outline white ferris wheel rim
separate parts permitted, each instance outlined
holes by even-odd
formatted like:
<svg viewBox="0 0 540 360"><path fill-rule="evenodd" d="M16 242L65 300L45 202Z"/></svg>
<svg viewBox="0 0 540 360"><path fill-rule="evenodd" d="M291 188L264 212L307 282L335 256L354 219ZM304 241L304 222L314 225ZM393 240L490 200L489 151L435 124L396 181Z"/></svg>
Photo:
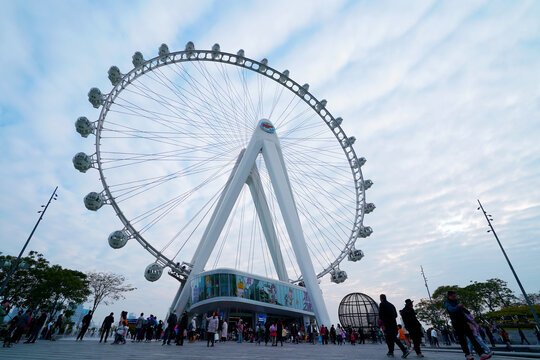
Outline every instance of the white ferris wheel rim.
<svg viewBox="0 0 540 360"><path fill-rule="evenodd" d="M163 268L168 267L177 274L182 274L182 270L178 266L178 262L171 260L144 238L131 223L115 200L107 183L101 159L101 135L107 115L116 98L136 79L159 68L178 63L203 62L212 62L232 65L252 71L276 82L286 88L303 101L316 113L327 126L341 146L349 165L353 178L356 195L356 202L355 216L350 234L345 246L334 260L330 264L317 274L317 278L321 278L334 270L339 269L339 265L355 247L356 240L360 238L359 232L363 227L363 221L365 212L365 193L364 180L358 158L352 144L347 144L348 138L340 124L340 118L335 118L326 108L326 104L320 101L301 85L289 77L287 73L280 72L266 64L247 57L225 52L212 50L199 50L193 49L173 52L146 60L141 64L122 76L121 80L114 86L110 93L103 97L102 108L100 112L96 127L95 160L92 164L96 164L104 190L100 193L104 199L104 203L112 206L124 226L124 230L129 239L135 239L155 258L155 262ZM298 282L302 280L302 276L290 282Z"/></svg>

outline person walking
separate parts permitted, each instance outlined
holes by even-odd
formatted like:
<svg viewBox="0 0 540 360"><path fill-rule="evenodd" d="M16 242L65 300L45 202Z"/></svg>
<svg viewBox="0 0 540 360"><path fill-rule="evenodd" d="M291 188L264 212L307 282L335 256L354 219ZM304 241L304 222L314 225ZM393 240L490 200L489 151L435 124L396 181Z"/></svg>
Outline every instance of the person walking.
<svg viewBox="0 0 540 360"><path fill-rule="evenodd" d="M51 342L52 341L56 341L56 337L58 333L59 333L63 326L64 321L63 316L63 314L59 314L59 315L53 327L52 326L52 331L49 338Z"/></svg>
<svg viewBox="0 0 540 360"><path fill-rule="evenodd" d="M469 325L469 322L463 310L465 306L457 301L457 293L451 290L447 292L447 299L445 303L445 307L450 317L453 326L461 347L465 355L467 360L472 360L473 358L468 347L466 338L468 338L481 360L489 359L492 355L492 353L485 354L484 350L475 338Z"/></svg>
<svg viewBox="0 0 540 360"><path fill-rule="evenodd" d="M187 331L188 323L188 315L187 311L183 311L182 315L178 324L178 331L176 339L176 345L181 346L183 346L184 342L184 332Z"/></svg>
<svg viewBox="0 0 540 360"><path fill-rule="evenodd" d="M28 339L25 343L35 343L44 324L45 324L48 315L46 310L42 310L40 317L36 319L29 338Z"/></svg>
<svg viewBox="0 0 540 360"><path fill-rule="evenodd" d="M379 316L381 321L384 326L385 332L386 341L388 348L387 357L394 357L394 345L396 345L401 349L402 353L402 358L406 358L410 353L404 345L397 339L398 329L396 320L397 316L397 312L393 304L388 302L385 294L380 294Z"/></svg>
<svg viewBox="0 0 540 360"><path fill-rule="evenodd" d="M23 335L24 331L30 323L31 321L31 311L29 308L27 311L20 316L17 322L15 331L13 335L12 343L18 343Z"/></svg>
<svg viewBox="0 0 540 360"><path fill-rule="evenodd" d="M401 317L413 343L413 347L418 357L425 357L422 353L420 348L422 336L422 327L416 316L413 306L413 301L410 299L405 299L405 307L401 311Z"/></svg>
<svg viewBox="0 0 540 360"><path fill-rule="evenodd" d="M92 311L90 310L87 315L84 316L82 320L82 326L80 331L76 339L76 341L78 340L82 341L84 336L90 325L90 324L92 317Z"/></svg>
<svg viewBox="0 0 540 360"><path fill-rule="evenodd" d="M215 334L217 331L219 319L218 320L217 312L214 312L212 316L210 317L206 317L207 323L208 321L207 328L207 347L209 347L211 341L211 347L215 346L214 345L215 339Z"/></svg>
<svg viewBox="0 0 540 360"><path fill-rule="evenodd" d="M112 324L114 321L114 314L112 311L104 320L101 327L101 331L100 344L103 340L105 334L105 339L104 341L106 344Z"/></svg>
<svg viewBox="0 0 540 360"><path fill-rule="evenodd" d="M518 327L518 332L520 336L521 340L521 345L525 344L523 343L525 342L529 345L530 345L529 341L526 339L525 335L520 327L519 329Z"/></svg>
<svg viewBox="0 0 540 360"><path fill-rule="evenodd" d="M176 325L177 321L177 319L176 310L171 313L167 319L167 327L164 334L163 341L162 345L166 345L164 344L170 345L171 340L174 336L174 329Z"/></svg>

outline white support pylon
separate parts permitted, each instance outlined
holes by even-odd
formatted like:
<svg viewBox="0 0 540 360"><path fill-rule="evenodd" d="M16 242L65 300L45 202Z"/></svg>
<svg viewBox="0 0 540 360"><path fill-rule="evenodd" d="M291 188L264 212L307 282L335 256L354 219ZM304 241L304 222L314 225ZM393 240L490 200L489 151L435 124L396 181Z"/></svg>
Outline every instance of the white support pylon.
<svg viewBox="0 0 540 360"><path fill-rule="evenodd" d="M261 151L263 155L278 202L297 261L300 268L305 286L311 299L315 315L319 324L330 324L330 319L322 295L314 268L309 255L285 165L274 126L267 120L262 119L255 131L245 151L239 155L238 161L209 222L193 258L191 272L184 286L179 290L180 294L176 296L177 300L174 307L180 312L185 308L191 293L191 280L203 271L244 184L251 183L250 190L254 196L262 227L268 229L265 233L270 251L275 251L272 255L277 272L280 272L279 268L284 265L279 246L273 225L264 193L260 196L260 179L255 165L255 161ZM286 277L286 272L279 277Z"/></svg>
<svg viewBox="0 0 540 360"><path fill-rule="evenodd" d="M254 164L252 171L248 177L247 181L256 209L261 225L263 233L265 237L279 280L286 282L289 281L284 261L277 236L268 204L256 164Z"/></svg>

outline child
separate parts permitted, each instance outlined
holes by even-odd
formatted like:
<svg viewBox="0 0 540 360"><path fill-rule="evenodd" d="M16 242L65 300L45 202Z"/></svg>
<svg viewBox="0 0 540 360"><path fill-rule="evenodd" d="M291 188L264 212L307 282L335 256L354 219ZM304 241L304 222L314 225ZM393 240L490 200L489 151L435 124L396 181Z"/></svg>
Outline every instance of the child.
<svg viewBox="0 0 540 360"><path fill-rule="evenodd" d="M113 343L111 344L126 344L125 335L126 327L123 322L120 322L120 323L116 330L115 335L115 339Z"/></svg>

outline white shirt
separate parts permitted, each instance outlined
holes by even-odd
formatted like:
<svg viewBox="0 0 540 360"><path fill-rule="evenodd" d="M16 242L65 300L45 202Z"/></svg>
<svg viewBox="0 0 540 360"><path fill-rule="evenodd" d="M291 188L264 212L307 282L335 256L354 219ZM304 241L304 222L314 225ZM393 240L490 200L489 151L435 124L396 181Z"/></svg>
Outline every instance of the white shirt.
<svg viewBox="0 0 540 360"><path fill-rule="evenodd" d="M437 338L437 331L434 329L432 329L431 332L431 337L433 338Z"/></svg>

